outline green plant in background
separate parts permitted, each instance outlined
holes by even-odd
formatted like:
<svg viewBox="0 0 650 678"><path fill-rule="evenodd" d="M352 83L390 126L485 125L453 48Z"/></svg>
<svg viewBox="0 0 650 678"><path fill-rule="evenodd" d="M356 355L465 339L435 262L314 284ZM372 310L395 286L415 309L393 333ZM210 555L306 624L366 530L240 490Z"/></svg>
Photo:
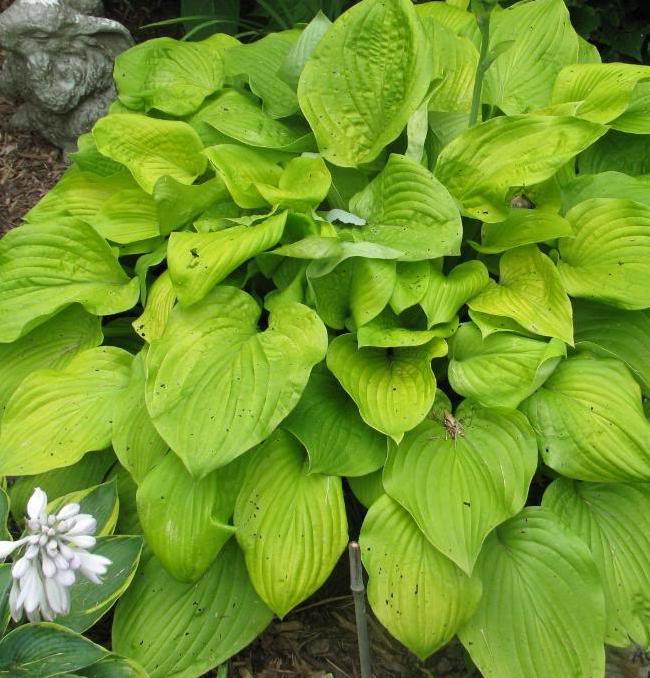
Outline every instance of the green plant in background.
<svg viewBox="0 0 650 678"><path fill-rule="evenodd" d="M72 167L0 246L0 475L19 478L8 489L17 520L36 484L54 496L91 489L113 476L120 494L118 531L145 535L146 556L115 609L111 647L155 676L199 676L250 643L276 615L284 616L324 584L349 540L343 480L368 509L360 536L371 608L390 632L422 659L458 636L484 676L603 676L605 646L649 645L650 424L643 404L650 391L650 126L647 67L600 61L597 51L573 30L563 0L533 0L504 9L487 3L431 2L415 6L408 0L363 0L332 23L320 14L306 28L278 31L247 45L221 33L200 42L149 40L119 57L114 71L120 100L80 143ZM19 627L2 641L48 631L49 626Z"/></svg>

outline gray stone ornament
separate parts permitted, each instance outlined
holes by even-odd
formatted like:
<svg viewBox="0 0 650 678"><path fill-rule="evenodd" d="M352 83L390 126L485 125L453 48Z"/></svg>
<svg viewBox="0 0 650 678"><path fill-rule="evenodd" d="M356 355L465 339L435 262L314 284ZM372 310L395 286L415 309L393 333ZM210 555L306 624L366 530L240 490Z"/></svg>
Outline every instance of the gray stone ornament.
<svg viewBox="0 0 650 678"><path fill-rule="evenodd" d="M112 74L115 56L133 45L133 41L127 29L119 23L93 14L103 12L102 0L16 0L13 4L0 15L0 46L6 51L6 59L0 74L0 95L24 102L12 118L12 123L17 127L36 131L49 141L67 151L74 149L79 135L90 130L97 119L104 115L115 96Z"/></svg>

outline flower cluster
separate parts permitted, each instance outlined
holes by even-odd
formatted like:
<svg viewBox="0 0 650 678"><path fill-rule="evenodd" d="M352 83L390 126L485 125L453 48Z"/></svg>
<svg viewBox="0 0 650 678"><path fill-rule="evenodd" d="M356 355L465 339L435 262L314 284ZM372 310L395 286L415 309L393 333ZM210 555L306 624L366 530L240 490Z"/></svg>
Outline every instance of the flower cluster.
<svg viewBox="0 0 650 678"><path fill-rule="evenodd" d="M38 622L42 619L51 621L58 616L68 614L70 610L70 587L75 583L78 572L94 583L101 584L100 576L105 574L111 561L105 557L87 552L96 544L95 536L96 522L93 516L81 513L79 504L71 503L64 506L55 514L47 514L47 494L37 487L28 502L25 536L16 541L0 541L0 561L15 552L22 552L21 556L15 559L12 568L13 584L10 595L10 608L12 617L17 623L24 615L32 622Z"/></svg>

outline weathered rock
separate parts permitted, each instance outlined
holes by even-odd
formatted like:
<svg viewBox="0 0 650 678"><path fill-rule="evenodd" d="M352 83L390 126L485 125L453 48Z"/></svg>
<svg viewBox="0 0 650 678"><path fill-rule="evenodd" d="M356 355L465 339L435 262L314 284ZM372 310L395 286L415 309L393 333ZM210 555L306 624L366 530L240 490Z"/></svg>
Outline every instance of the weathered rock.
<svg viewBox="0 0 650 678"><path fill-rule="evenodd" d="M35 130L52 143L67 150L74 147L77 137L91 128L95 121L105 113L115 94L112 78L113 63L116 56L134 43L126 28L117 22L90 14L103 11L102 0L16 0L11 6L0 15L0 45L6 52L6 60L0 75L0 95L24 102L12 119L14 126Z"/></svg>

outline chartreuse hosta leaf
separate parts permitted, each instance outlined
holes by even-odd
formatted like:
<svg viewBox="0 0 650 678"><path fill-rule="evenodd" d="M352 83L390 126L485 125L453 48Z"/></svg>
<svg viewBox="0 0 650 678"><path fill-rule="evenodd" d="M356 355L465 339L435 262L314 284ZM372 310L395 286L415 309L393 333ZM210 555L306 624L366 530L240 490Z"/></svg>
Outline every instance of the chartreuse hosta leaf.
<svg viewBox="0 0 650 678"><path fill-rule="evenodd" d="M411 2L407 0L391 0L379 3L372 0L363 0L342 15L321 39L304 68L298 85L298 96L301 108L313 131L322 155L335 165L352 167L374 160L383 148L397 137L424 98L431 80L431 60L428 54L428 40Z"/></svg>
<svg viewBox="0 0 650 678"><path fill-rule="evenodd" d="M76 302L95 315L108 315L128 310L136 304L138 297L138 283L136 279L130 279L119 264L114 253L104 239L85 223L76 219L67 218L45 223L24 225L5 235L0 242L0 342L12 342L42 323L64 308Z"/></svg>
<svg viewBox="0 0 650 678"><path fill-rule="evenodd" d="M113 480L98 485L69 493L58 497L48 503L48 513L56 513L65 505L71 503L78 503L81 508L80 512L93 515L96 521L96 536L108 536L113 534L119 512L119 502L116 484Z"/></svg>
<svg viewBox="0 0 650 678"><path fill-rule="evenodd" d="M591 198L614 198L627 199L650 206L650 176L630 176L621 172L601 172L597 174L580 174L562 186L562 206L563 212L567 212L573 207L582 202Z"/></svg>
<svg viewBox="0 0 650 678"><path fill-rule="evenodd" d="M265 207L269 204L256 188L257 183L277 185L282 174L282 168L266 155L251 149L233 144L220 144L205 150L205 154L216 171L225 183L233 199L242 208L254 208Z"/></svg>
<svg viewBox="0 0 650 678"><path fill-rule="evenodd" d="M597 303L583 300L576 300L573 304L574 311L576 347L587 349L602 356L617 358L625 363L639 382L646 395L650 395L650 353L648 349L650 342L650 310L636 311L624 311Z"/></svg>
<svg viewBox="0 0 650 678"><path fill-rule="evenodd" d="M650 308L650 207L630 200L610 198L588 199L572 208L567 216L575 231L575 239L561 239L559 246L561 260L558 266L561 279L569 294L573 296L590 298L629 310Z"/></svg>
<svg viewBox="0 0 650 678"><path fill-rule="evenodd" d="M552 339L548 342L508 333L495 333L483 339L480 330L471 322L460 326L450 343L450 360L448 370L448 380L454 391L462 396L475 399L487 407L516 407L548 378L562 358L566 356L566 345L558 339Z"/></svg>
<svg viewBox="0 0 650 678"><path fill-rule="evenodd" d="M470 299L476 296L489 282L489 274L484 264L477 260L461 263L452 269L446 276L433 264L430 270L428 283L426 291L419 303L426 315L429 327L442 323L450 322L454 318L461 307Z"/></svg>
<svg viewBox="0 0 650 678"><path fill-rule="evenodd" d="M565 66L577 63L579 54L579 37L571 25L568 11L563 0L538 0L530 3L521 3L492 15L491 24L490 46L492 50L507 42L512 42L492 63L485 76L484 100L500 109L508 115L522 113L542 107L550 103L553 85L560 70Z"/></svg>
<svg viewBox="0 0 650 678"><path fill-rule="evenodd" d="M154 109L181 118L192 113L203 103L205 98L222 87L224 78L222 62L216 50L212 49L209 42L182 42L166 37L146 41L117 56L114 74L119 98L122 103L130 109L147 111Z"/></svg>
<svg viewBox="0 0 650 678"><path fill-rule="evenodd" d="M438 158L435 173L438 178L461 204L466 215L491 223L502 221L509 216L509 206L506 200L507 191L514 186L530 186L547 180L571 159L592 144L608 130L605 126L570 116L515 115L498 117L464 131L443 149Z"/></svg>
<svg viewBox="0 0 650 678"><path fill-rule="evenodd" d="M477 577L470 577L429 543L409 514L396 502L386 494L373 503L364 521L360 537L363 562L368 574L368 598L374 613L390 633L423 660L451 640L458 630L471 616L481 596L481 584Z"/></svg>
<svg viewBox="0 0 650 678"><path fill-rule="evenodd" d="M407 311L402 318L394 314L391 308L387 308L370 322L357 329L357 341L359 348L367 347L394 348L415 347L427 344L437 337L444 339L454 334L458 326L457 316L447 323L440 324L430 329L413 329L413 323L409 322L409 315L419 315L415 309L411 312Z"/></svg>
<svg viewBox="0 0 650 678"><path fill-rule="evenodd" d="M38 326L18 341L0 345L0 416L11 394L30 373L43 368L62 368L81 351L98 346L102 341L101 322L99 318L86 312L81 306L74 304L44 323Z"/></svg>
<svg viewBox="0 0 650 678"><path fill-rule="evenodd" d="M394 313L399 314L408 308L417 304L423 297L427 290L430 276L430 268L436 265L436 262L422 261L417 262L397 262L395 285L389 302L390 306Z"/></svg>
<svg viewBox="0 0 650 678"><path fill-rule="evenodd" d="M633 135L611 130L608 134L579 156L578 161L578 169L581 174L593 174L610 171L625 173L634 176L646 175L650 174L650 135ZM619 197L618 194L611 197Z"/></svg>
<svg viewBox="0 0 650 678"><path fill-rule="evenodd" d="M512 319L505 316L498 316L476 311L470 308L468 312L470 319L476 324L484 338L496 333L503 332L513 333L525 336L534 337L535 335L527 330Z"/></svg>
<svg viewBox="0 0 650 678"><path fill-rule="evenodd" d="M176 296L181 304L187 306L200 301L217 284L221 282L233 271L251 258L277 244L282 236L286 224L287 212L280 212L250 226L238 225L211 233L177 232L170 236L167 253L169 272Z"/></svg>
<svg viewBox="0 0 650 678"><path fill-rule="evenodd" d="M217 287L201 301L188 308L174 307L162 337L151 344L146 360L147 382L147 407L160 434L181 458L192 475L198 478L227 463L266 438L296 405L308 380L312 367L324 358L327 347L326 328L315 312L299 303L279 304L270 315L268 330L259 333L257 326L261 311L253 297L233 287Z"/></svg>
<svg viewBox="0 0 650 678"><path fill-rule="evenodd" d="M282 617L321 586L332 571L348 540L346 515L340 477L308 473L304 449L291 434L280 429L258 450L250 465L236 503L234 519L237 539L246 557L246 563L253 585L260 596L277 615Z"/></svg>
<svg viewBox="0 0 650 678"><path fill-rule="evenodd" d="M469 5L469 0L452 0L449 2L440 2L435 0L426 2L415 4L416 13L423 18L429 17L457 35L466 36L477 46L480 42L480 36L475 17L468 9Z"/></svg>
<svg viewBox="0 0 650 678"><path fill-rule="evenodd" d="M98 585L81 577L71 589L71 610L69 614L57 618L57 623L78 632L83 632L91 627L108 612L130 585L136 573L143 544L142 536L106 536L97 539L97 543L91 552L108 558L112 563L108 568L107 574L102 577L102 583Z"/></svg>
<svg viewBox="0 0 650 678"><path fill-rule="evenodd" d="M352 274L349 301L353 321L357 327L364 325L380 314L387 305L392 295L396 280L396 265L394 261L388 260L356 258Z"/></svg>
<svg viewBox="0 0 650 678"><path fill-rule="evenodd" d="M650 83L647 78L650 76L646 75L646 78L638 83L634 89L628 106L624 113L610 123L613 128L625 132L636 134L646 134L650 133L650 124L648 120L650 112Z"/></svg>
<svg viewBox="0 0 650 678"><path fill-rule="evenodd" d="M449 432L442 423L428 419L406 435L400 444L391 446L382 481L387 493L407 509L431 543L467 573L471 573L484 541L492 529L521 510L525 503L529 485L537 466L537 451L533 432L525 417L519 412L505 408L484 409L467 401L455 413L460 426L459 433Z"/></svg>
<svg viewBox="0 0 650 678"><path fill-rule="evenodd" d="M281 208L290 208L300 212L307 212L317 207L327 197L331 184L331 175L323 159L319 157L297 157L289 161L279 178L277 187L271 184L257 183L255 186L259 192L270 205Z"/></svg>
<svg viewBox="0 0 650 678"><path fill-rule="evenodd" d="M262 100L264 111L273 118L285 118L299 111L298 101L294 89L281 77L280 70L291 49L296 43L300 34L296 29L270 34L259 40L232 48L224 54L225 71L228 76L247 76L252 92Z"/></svg>
<svg viewBox="0 0 650 678"><path fill-rule="evenodd" d="M499 253L515 247L552 240L561 237L566 238L574 235L571 223L562 216L546 211L535 209L513 209L504 221L495 223L484 224L481 231L481 244L471 243L476 250L483 253Z"/></svg>
<svg viewBox="0 0 650 678"><path fill-rule="evenodd" d="M25 678L41 678L57 674L74 672L92 664L109 655L108 651L77 633L60 625L45 622L38 624L26 624L19 626L0 640L0 674L8 677L21 675Z"/></svg>
<svg viewBox="0 0 650 678"><path fill-rule="evenodd" d="M176 293L168 270L160 275L154 282L149 291L144 312L133 323L134 330L144 340L149 343L162 336L169 315L177 300Z"/></svg>
<svg viewBox="0 0 650 678"><path fill-rule="evenodd" d="M209 125L225 135L250 146L296 152L315 150L314 138L306 124L295 119L283 120L276 120L263 111L256 98L233 89L226 89L219 96L202 107L193 120L198 120Z"/></svg>
<svg viewBox="0 0 650 678"><path fill-rule="evenodd" d="M551 510L575 533L587 544L601 575L605 593L607 626L606 642L611 645L626 647L633 641L646 648L650 642L650 568L644 556L650 546L647 525L650 514L650 488L649 484L587 483L559 478L548 487L543 498L543 506Z"/></svg>
<svg viewBox="0 0 650 678"><path fill-rule="evenodd" d="M81 352L62 369L41 369L28 376L14 392L6 406L0 434L0 475L30 475L74 464L87 452L103 449L110 444L113 424L113 411L116 395L128 385L132 356L124 350L113 347L98 347Z"/></svg>
<svg viewBox="0 0 650 678"><path fill-rule="evenodd" d="M579 354L561 363L541 388L522 404L521 408L535 429L541 454L546 464L563 475L583 480L608 482L650 480L650 423L644 415L639 386L623 363L615 359L597 358Z"/></svg>
<svg viewBox="0 0 650 678"><path fill-rule="evenodd" d="M512 319L533 333L557 338L569 344L573 344L573 333L571 304L554 263L533 244L507 251L500 258L500 271L499 284L491 283L478 294L467 302L471 310Z"/></svg>
<svg viewBox="0 0 650 678"><path fill-rule="evenodd" d="M580 102L575 114L582 118L600 123L611 123L624 113L631 101L634 89L640 81L650 79L650 66L619 63L590 63L588 64L573 64L563 69L556 79L553 90L553 99L554 103L569 102ZM645 130L640 130L640 134L650 132L650 123Z"/></svg>
<svg viewBox="0 0 650 678"><path fill-rule="evenodd" d="M386 438L364 423L355 404L343 390L335 378L325 367L321 366L313 370L299 403L283 424L305 447L308 455L308 473L323 473L342 476L358 476L367 474L381 467L385 461L387 450Z"/></svg>
<svg viewBox="0 0 650 678"><path fill-rule="evenodd" d="M79 676L86 678L149 678L147 672L137 663L131 659L125 658L111 653L110 655L96 663L79 670Z"/></svg>
<svg viewBox="0 0 650 678"><path fill-rule="evenodd" d="M401 261L415 261L459 254L462 235L462 224L458 209L445 187L425 168L412 159L392 153L384 168L370 184L350 200L350 211L366 220L367 224L359 229L361 238L402 252Z"/></svg>
<svg viewBox="0 0 650 678"><path fill-rule="evenodd" d="M140 353L133 359L128 386L117 394L114 404L114 423L112 435L112 446L121 464L131 475L136 483L141 483L152 468L160 462L169 448L167 444L160 436L153 424L145 403L145 353Z"/></svg>
<svg viewBox="0 0 650 678"><path fill-rule="evenodd" d="M431 359L447 355L447 346L443 339L436 338L426 345L410 348L359 348L354 334L344 334L331 341L327 354L327 366L357 405L362 418L370 426L396 440L400 440L405 432L415 427L428 413L433 403L436 389L436 380L431 367Z"/></svg>
<svg viewBox="0 0 650 678"><path fill-rule="evenodd" d="M545 678L549 676L574 676L584 678L598 678L604 675L605 661L603 641L605 632L605 611L602 585L597 568L586 545L575 533L567 529L555 514L544 508L533 507L526 509L497 529L487 539L477 563L476 572L483 582L483 593L475 613L459 632L460 639L483 676L494 678L505 676L525 676L529 678Z"/></svg>
<svg viewBox="0 0 650 678"><path fill-rule="evenodd" d="M13 583L13 578L11 574L12 563L3 563L0 567L0 634L4 635L10 619L9 598L10 593ZM6 534L2 534L2 539L7 540L10 535Z"/></svg>
<svg viewBox="0 0 650 678"><path fill-rule="evenodd" d="M171 676L199 676L223 662L249 643L268 625L273 615L256 594L250 582L243 557L235 541L231 539L202 578L194 584L182 583L170 576L155 557L151 557L143 566L117 605L113 627L112 641L114 650L140 663L152 678L167 678Z"/></svg>
<svg viewBox="0 0 650 678"><path fill-rule="evenodd" d="M127 166L138 183L148 193L152 193L157 180L164 175L169 175L181 183L190 184L206 170L206 159L201 153L203 147L200 139L194 130L185 122L157 119L137 114L114 114L101 119L93 127L93 136L100 152L114 160Z"/></svg>
<svg viewBox="0 0 650 678"><path fill-rule="evenodd" d="M167 571L179 581L191 582L199 579L212 563L224 545L236 530L227 523L232 512L222 498L222 489L217 470L198 480L193 479L175 454L169 453L142 481L137 493L138 515L148 544Z"/></svg>
<svg viewBox="0 0 650 678"><path fill-rule="evenodd" d="M74 166L66 172L58 183L25 215L24 219L29 223L34 223L40 221L52 221L54 217L77 217L90 223L92 218L99 210L107 199L121 191L138 187L130 174L126 171L106 177L90 172L82 171Z"/></svg>
<svg viewBox="0 0 650 678"><path fill-rule="evenodd" d="M115 193L104 202L98 212L87 220L103 238L121 244L128 244L160 236L160 230L155 202L152 197L139 187L135 186Z"/></svg>

